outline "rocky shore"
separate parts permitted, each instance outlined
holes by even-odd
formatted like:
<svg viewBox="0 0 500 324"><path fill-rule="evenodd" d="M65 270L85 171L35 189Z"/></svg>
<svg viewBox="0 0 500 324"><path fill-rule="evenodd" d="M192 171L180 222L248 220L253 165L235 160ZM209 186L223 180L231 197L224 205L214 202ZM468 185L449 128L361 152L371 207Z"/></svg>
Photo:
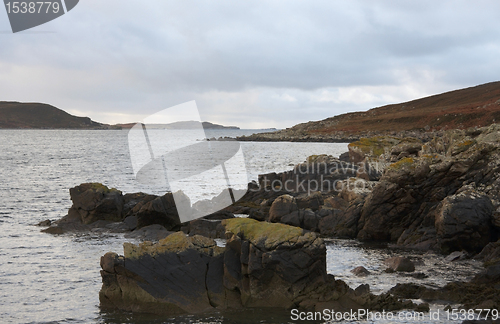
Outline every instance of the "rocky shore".
<svg viewBox="0 0 500 324"><path fill-rule="evenodd" d="M269 132L259 133L241 136L236 138L239 141L270 142L319 142L342 143L349 143L357 141L363 138L369 138L379 136L390 136L402 138L409 137L416 138L427 141L437 136L440 136L445 132L441 130L423 130L393 131L362 131L354 132L340 131L324 133L318 132L311 132L311 126L317 127L317 125L307 123L297 125L291 128Z"/></svg>
<svg viewBox="0 0 500 324"><path fill-rule="evenodd" d="M141 193L125 194L98 184L83 184L70 190L73 205L66 216L44 230L56 234L77 230L125 232L157 243L145 242L139 245L125 244L123 257L113 253L106 254L101 261L103 286L100 296L102 306L132 311L176 313L247 307L300 307L309 309L362 307L372 309L390 309L417 308L411 299L420 299L426 302L444 300L469 308L500 308L500 178L500 124L489 127L446 131L433 138L382 136L360 139L349 144L349 152L339 158L326 155L312 156L291 171L261 175L257 182L251 183L245 196L230 207L213 215L181 225L170 193L160 197ZM395 286L388 294L377 296L370 294L368 287L350 288L343 282L326 273L325 248L322 238L351 238L366 242L386 242L402 248L436 252L449 255L450 261L473 257L484 262L485 270L471 281L452 283L440 288L431 288L416 284ZM412 271L416 268L406 260L387 260L388 271ZM217 246L213 238L227 239L225 247ZM235 218L234 214L247 214L249 219ZM367 275L366 269L357 269L356 273Z"/></svg>
<svg viewBox="0 0 500 324"><path fill-rule="evenodd" d="M258 222L251 219L237 218L222 221L228 239L224 248L217 246L214 240L199 235L187 236L181 232L170 235L155 244L145 242L139 245L124 244L124 257L111 252L101 258L103 285L100 294L101 308L116 308L129 311L166 314L197 313L213 310L236 309L251 307L312 309L318 311L325 309L334 309L338 311L348 311L352 309L394 310L405 309L426 309L428 305L417 306L409 300L403 301L388 294L377 296L370 294L367 287L350 288L343 282L326 273L326 250L322 239L317 234L287 225Z"/></svg>

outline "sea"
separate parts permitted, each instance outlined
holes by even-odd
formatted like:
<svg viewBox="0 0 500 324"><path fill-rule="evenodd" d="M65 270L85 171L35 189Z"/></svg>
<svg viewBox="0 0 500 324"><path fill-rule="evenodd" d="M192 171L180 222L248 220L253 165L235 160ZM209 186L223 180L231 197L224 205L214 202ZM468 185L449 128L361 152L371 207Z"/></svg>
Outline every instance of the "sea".
<svg viewBox="0 0 500 324"><path fill-rule="evenodd" d="M0 323L297 323L290 310L272 309L251 309L241 312L216 312L208 314L170 317L100 310L98 295L101 286L99 258L110 250L122 254L124 242L138 243L119 234L94 232L54 235L43 233L37 224L45 219L56 220L67 214L71 204L69 189L85 182L99 182L127 193L142 191L153 194L164 194L165 189L137 182L132 164L128 130L0 130ZM327 270L337 278L346 281L352 288L368 283L373 293L385 292L397 283L416 282L432 287L440 287L451 281L469 279L482 268L478 262L469 260L451 264L439 255L400 250L386 245L368 245L352 240L332 240L327 240ZM241 142L241 149L245 162L248 181L256 180L259 174L291 170L295 164L303 162L310 155L326 154L337 156L347 151L347 143ZM429 276L425 280L384 272L383 260L394 255L407 255L417 262L417 270ZM225 130L207 130L207 137L233 137L261 132L265 130ZM441 311L439 318L418 319L419 323L460 323L447 318L442 310L447 304L432 304L431 309ZM417 319L411 317L412 312L402 312L405 316L394 319L382 318L360 322L395 323L414 323ZM358 266L364 266L373 274L363 278L356 277L349 271ZM200 197L211 190L218 191L216 185L199 188ZM314 323L322 323L326 320L318 320Z"/></svg>

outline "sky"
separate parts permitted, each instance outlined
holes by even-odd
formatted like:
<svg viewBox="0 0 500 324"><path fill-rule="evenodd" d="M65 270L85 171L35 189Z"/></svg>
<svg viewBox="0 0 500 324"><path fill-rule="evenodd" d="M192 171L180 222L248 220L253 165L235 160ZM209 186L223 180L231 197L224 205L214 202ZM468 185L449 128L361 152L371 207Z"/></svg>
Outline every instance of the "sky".
<svg viewBox="0 0 500 324"><path fill-rule="evenodd" d="M438 93L500 80L500 1L420 0L416 1L258 0L241 1L229 0L174 0L127 1L119 0L82 0L74 9L57 19L29 30L13 34L5 10L0 8L0 101L46 102L75 115L88 116L97 121L111 124L141 121L148 116L173 106L195 100L202 120L245 128L283 128L348 112L361 111L388 104L402 102Z"/></svg>

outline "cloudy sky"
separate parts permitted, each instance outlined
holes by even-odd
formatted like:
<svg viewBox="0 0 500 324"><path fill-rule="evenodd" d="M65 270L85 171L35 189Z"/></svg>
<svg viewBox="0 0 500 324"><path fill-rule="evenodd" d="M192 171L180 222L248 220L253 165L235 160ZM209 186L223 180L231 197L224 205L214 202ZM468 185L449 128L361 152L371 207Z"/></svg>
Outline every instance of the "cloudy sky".
<svg viewBox="0 0 500 324"><path fill-rule="evenodd" d="M195 99L203 120L246 128L285 127L311 120L318 120L342 113L362 110L498 80L500 69L500 1L399 1L271 0L227 1L153 0L149 1L97 0L82 0L72 11L53 21L27 31L12 34L5 9L0 10L0 100L49 103L68 112L106 123L136 122L162 109Z"/></svg>

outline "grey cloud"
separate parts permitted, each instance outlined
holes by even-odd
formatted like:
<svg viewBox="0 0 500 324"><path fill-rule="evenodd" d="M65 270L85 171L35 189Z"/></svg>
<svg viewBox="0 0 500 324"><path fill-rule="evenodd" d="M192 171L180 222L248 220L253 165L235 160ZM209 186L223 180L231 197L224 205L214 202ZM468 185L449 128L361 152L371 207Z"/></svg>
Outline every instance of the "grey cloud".
<svg viewBox="0 0 500 324"><path fill-rule="evenodd" d="M418 88L416 83L426 81L429 85L426 94L449 88L474 85L498 79L500 24L496 16L500 9L500 3L489 1L466 2L462 1L306 1L166 1L130 2L108 0L82 2L65 16L39 28L53 33L0 34L0 98L5 99L41 98L48 102L57 102L90 112L99 110L141 112L146 113L185 101L197 99L213 112L207 116L224 116L233 109L239 110L241 118L264 119L288 124L327 117L340 112L370 108L383 102L376 100L361 106L356 102L319 103L313 99L313 92L319 89L368 86L397 86ZM283 99L270 99L264 92L280 93L284 89L303 90L294 102ZM220 94L223 105L206 94L214 92ZM253 101L240 108L251 92ZM0 23L6 30L8 21L0 16ZM422 71L433 76L421 76ZM396 98L407 98L407 93Z"/></svg>

